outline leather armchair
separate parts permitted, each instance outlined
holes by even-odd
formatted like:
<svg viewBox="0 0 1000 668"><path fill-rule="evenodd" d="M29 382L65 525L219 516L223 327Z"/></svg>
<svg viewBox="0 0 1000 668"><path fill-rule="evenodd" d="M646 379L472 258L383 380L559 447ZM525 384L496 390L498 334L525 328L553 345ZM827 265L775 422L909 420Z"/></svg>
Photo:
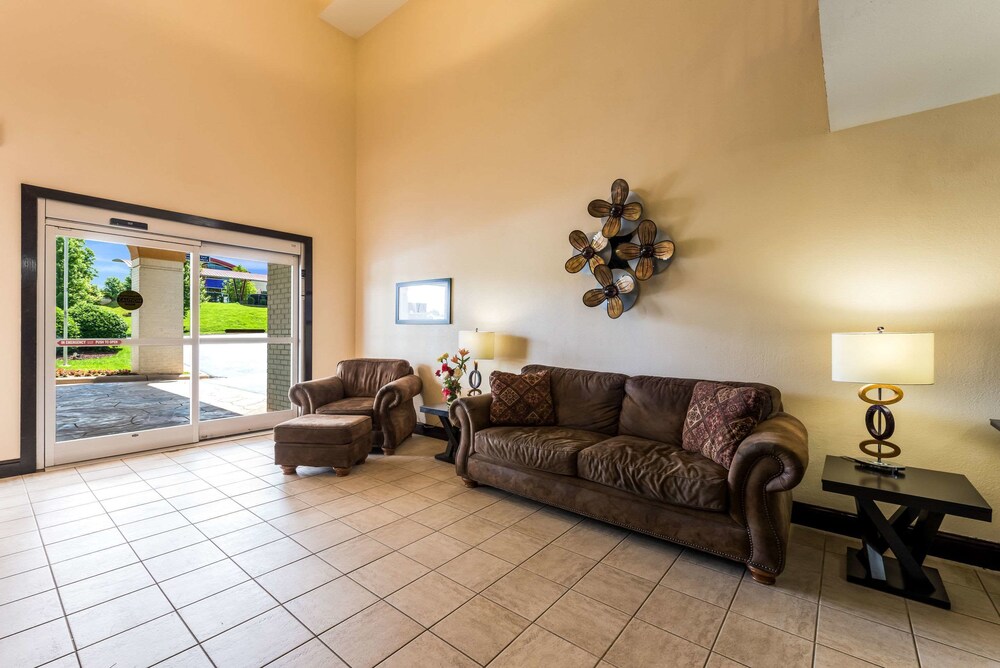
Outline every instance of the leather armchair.
<svg viewBox="0 0 1000 668"><path fill-rule="evenodd" d="M413 433L416 422L416 411L412 400L422 391L422 383L407 361L395 359L352 359L339 362L335 376L296 384L289 390L289 397L293 404L301 408L303 414L350 415L366 415L372 418L373 432L373 448L381 448L386 455L392 455L398 445Z"/></svg>

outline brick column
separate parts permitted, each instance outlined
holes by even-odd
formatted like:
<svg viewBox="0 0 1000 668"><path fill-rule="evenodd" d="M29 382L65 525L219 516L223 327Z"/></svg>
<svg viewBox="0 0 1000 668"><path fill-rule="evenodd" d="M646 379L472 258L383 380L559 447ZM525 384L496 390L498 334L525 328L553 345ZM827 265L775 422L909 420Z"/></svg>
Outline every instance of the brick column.
<svg viewBox="0 0 1000 668"><path fill-rule="evenodd" d="M129 247L132 254L132 288L143 296L143 305L131 313L132 336L150 338L183 338L183 287L184 253ZM131 351L132 372L139 374L179 374L183 372L183 346L166 346L144 347L135 346Z"/></svg>
<svg viewBox="0 0 1000 668"><path fill-rule="evenodd" d="M267 323L267 336L288 337L292 335L291 309L292 289L292 268L288 265L268 263L267 303L268 314ZM267 346L267 408L268 412L286 410L291 408L288 392L291 385L292 373L291 344L269 344Z"/></svg>

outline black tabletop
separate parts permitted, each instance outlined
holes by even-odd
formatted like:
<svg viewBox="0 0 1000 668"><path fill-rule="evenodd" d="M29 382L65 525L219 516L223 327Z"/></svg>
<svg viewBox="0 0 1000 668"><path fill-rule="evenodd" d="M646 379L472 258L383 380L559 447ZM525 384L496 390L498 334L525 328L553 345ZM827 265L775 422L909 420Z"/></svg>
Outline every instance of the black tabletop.
<svg viewBox="0 0 1000 668"><path fill-rule="evenodd" d="M449 405L445 403L438 403L440 404L424 405L420 406L420 411L423 413L429 414L441 417L447 417L449 414Z"/></svg>
<svg viewBox="0 0 1000 668"><path fill-rule="evenodd" d="M992 521L992 508L964 475L906 466L904 476L895 477L859 468L855 463L836 456L827 455L822 478L822 490L853 496L891 503L985 521Z"/></svg>

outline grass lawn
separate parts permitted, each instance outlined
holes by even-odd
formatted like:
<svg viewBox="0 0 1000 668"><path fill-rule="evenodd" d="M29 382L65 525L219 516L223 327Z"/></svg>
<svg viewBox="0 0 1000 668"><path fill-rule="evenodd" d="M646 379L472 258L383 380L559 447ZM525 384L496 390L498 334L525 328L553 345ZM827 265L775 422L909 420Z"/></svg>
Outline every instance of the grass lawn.
<svg viewBox="0 0 1000 668"><path fill-rule="evenodd" d="M200 325L201 334L224 334L227 329L256 330L267 330L267 307L246 306L234 303L221 303L205 302L201 304L200 315L201 320ZM123 317L128 325L127 337L132 336L132 318L125 315L128 311L116 306L103 306L107 309ZM183 330L185 334L190 332L190 314L186 312L183 323ZM99 360L76 360L82 364ZM99 368L95 366L82 366L81 368ZM124 366L115 368L128 368L128 361Z"/></svg>
<svg viewBox="0 0 1000 668"><path fill-rule="evenodd" d="M203 302L200 306L200 334L223 334L228 329L259 330L267 330L267 307L246 306L234 303L225 303ZM188 333L190 329L190 316L186 313L184 321L184 332Z"/></svg>
<svg viewBox="0 0 1000 668"><path fill-rule="evenodd" d="M99 370L112 371L129 370L131 367L131 352L129 348L120 348L115 354L94 359L69 359L69 369L86 370ZM64 368L60 349L57 356L56 363L57 369ZM88 349L81 349L82 352Z"/></svg>

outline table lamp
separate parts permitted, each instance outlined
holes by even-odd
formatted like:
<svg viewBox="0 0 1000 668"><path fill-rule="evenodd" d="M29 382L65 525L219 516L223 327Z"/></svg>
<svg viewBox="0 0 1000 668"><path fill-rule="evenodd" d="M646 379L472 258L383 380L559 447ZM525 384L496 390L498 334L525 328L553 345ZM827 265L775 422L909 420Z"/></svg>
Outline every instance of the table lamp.
<svg viewBox="0 0 1000 668"><path fill-rule="evenodd" d="M895 420L888 406L899 402L904 397L900 385L934 384L934 333L886 332L882 326L876 332L832 333L832 381L864 383L858 392L859 398L870 405L865 416L866 428L873 438L860 442L859 447L865 454L875 457L875 461L854 460L868 468L895 475L906 467L883 462L900 454L901 448L890 441L895 428ZM883 390L893 392L891 397L883 399ZM873 390L878 391L875 399L870 395Z"/></svg>
<svg viewBox="0 0 1000 668"><path fill-rule="evenodd" d="M468 395L473 396L483 394L479 388L482 378L478 365L478 360L492 360L494 356L494 332L480 332L478 328L473 331L464 330L459 332L459 347L469 350L473 358L473 369L469 376L470 387Z"/></svg>

